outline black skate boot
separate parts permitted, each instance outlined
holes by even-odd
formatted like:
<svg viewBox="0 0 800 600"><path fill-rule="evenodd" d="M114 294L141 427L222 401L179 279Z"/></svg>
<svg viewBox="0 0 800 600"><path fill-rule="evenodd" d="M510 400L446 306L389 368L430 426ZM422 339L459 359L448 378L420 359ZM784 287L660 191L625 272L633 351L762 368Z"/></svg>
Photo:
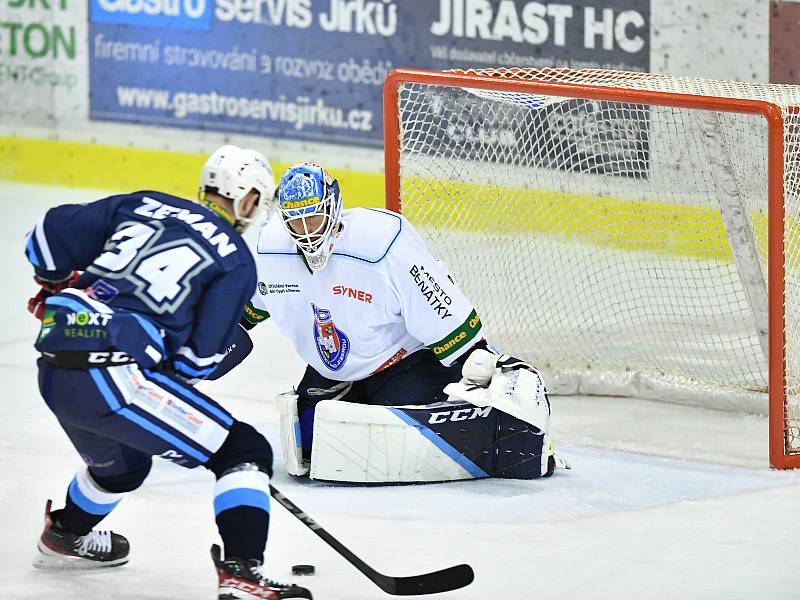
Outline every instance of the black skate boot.
<svg viewBox="0 0 800 600"><path fill-rule="evenodd" d="M219 578L218 596L219 600L297 600L303 599L312 600L312 595L308 589L294 585L281 584L265 578L260 572L261 562L253 560L246 560L233 557L221 560L220 549L219 545L213 545L211 549L212 556Z"/></svg>
<svg viewBox="0 0 800 600"><path fill-rule="evenodd" d="M39 557L34 561L34 567L46 569L62 569L77 570L120 566L128 563L129 543L125 537L109 531L93 531L86 535L80 536L63 531L58 521L59 510L51 512L52 501L48 500L46 505L44 530L38 542Z"/></svg>

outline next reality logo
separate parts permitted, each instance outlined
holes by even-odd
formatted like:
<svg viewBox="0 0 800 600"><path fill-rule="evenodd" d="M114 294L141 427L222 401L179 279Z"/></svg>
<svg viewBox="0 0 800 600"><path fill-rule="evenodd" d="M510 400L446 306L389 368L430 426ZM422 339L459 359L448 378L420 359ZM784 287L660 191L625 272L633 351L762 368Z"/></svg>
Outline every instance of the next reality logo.
<svg viewBox="0 0 800 600"><path fill-rule="evenodd" d="M213 0L91 0L91 21L96 22L121 24L150 27L167 27L179 29L210 30Z"/></svg>

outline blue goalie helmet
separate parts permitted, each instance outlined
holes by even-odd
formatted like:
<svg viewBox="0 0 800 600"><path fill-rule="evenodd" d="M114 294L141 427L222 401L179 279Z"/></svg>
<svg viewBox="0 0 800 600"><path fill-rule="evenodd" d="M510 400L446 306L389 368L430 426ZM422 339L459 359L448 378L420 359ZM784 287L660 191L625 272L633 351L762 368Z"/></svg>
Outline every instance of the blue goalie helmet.
<svg viewBox="0 0 800 600"><path fill-rule="evenodd" d="M326 265L332 251L336 235L339 229L342 207L341 193L337 180L321 167L311 163L300 163L288 169L280 180L278 196L278 207L284 226L296 245L302 252L310 268L314 270L322 269Z"/></svg>

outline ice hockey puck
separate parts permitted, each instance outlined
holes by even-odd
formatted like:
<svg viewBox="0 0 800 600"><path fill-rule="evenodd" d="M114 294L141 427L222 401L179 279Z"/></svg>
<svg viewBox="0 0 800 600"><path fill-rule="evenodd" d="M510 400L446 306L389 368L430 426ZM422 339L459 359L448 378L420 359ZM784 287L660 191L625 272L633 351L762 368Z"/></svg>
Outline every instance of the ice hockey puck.
<svg viewBox="0 0 800 600"><path fill-rule="evenodd" d="M315 574L315 567L312 565L298 564L300 565L292 565L292 574L296 576L309 576Z"/></svg>

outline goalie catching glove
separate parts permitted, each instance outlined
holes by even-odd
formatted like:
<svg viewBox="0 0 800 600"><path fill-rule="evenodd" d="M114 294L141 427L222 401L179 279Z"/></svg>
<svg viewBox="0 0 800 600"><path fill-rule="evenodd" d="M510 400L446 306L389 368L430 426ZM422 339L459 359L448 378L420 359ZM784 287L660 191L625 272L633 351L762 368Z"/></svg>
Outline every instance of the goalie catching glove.
<svg viewBox="0 0 800 600"><path fill-rule="evenodd" d="M483 349L476 349L469 355L462 368L462 378L459 382L448 384L444 390L452 400L462 400L480 407L489 406L526 422L547 434L549 430L550 406L545 387L540 375L530 364L508 355L498 355Z"/></svg>

